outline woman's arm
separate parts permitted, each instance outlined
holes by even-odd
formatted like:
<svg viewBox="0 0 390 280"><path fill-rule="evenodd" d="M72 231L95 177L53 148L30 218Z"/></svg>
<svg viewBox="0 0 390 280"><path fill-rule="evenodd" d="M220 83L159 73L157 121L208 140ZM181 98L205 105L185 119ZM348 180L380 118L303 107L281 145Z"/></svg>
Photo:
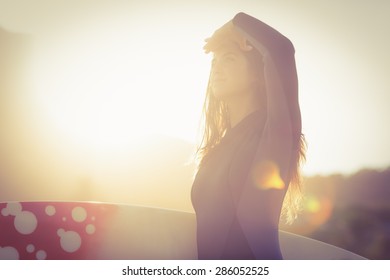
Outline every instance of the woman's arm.
<svg viewBox="0 0 390 280"><path fill-rule="evenodd" d="M231 22L242 36L248 40L250 44L263 54L267 99L267 118L261 139L259 143L248 175L242 189L241 196L236 199L237 215L239 222L256 258L262 259L273 254L269 251L274 249L275 233L278 227L280 211L289 182L289 174L294 138L294 129L293 118L297 118L295 111L299 112L298 99L298 86L294 54L295 50L291 42L277 31L260 21L243 13L238 13Z"/></svg>
<svg viewBox="0 0 390 280"><path fill-rule="evenodd" d="M265 159L274 161L278 165L282 179L286 182L288 175L290 159L290 155L293 143L293 116L291 111L298 99L298 86L296 68L294 55L295 51L291 41L274 29L257 19L243 13L239 13L233 18L232 23L242 36L248 40L252 46L262 53L264 62L264 75L266 87L267 101L267 118L263 135L257 151L254 164Z"/></svg>

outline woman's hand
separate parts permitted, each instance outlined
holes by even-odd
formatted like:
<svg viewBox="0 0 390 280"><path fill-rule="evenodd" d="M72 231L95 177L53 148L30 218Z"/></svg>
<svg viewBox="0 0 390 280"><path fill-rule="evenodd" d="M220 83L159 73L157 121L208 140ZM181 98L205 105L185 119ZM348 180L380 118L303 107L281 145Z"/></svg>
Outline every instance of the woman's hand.
<svg viewBox="0 0 390 280"><path fill-rule="evenodd" d="M249 45L247 40L239 31L234 25L232 21L229 21L213 33L212 37L205 39L206 44L203 48L206 53L213 52L222 45L227 42L234 42L238 44L241 50L245 51L249 51L254 48L250 45Z"/></svg>

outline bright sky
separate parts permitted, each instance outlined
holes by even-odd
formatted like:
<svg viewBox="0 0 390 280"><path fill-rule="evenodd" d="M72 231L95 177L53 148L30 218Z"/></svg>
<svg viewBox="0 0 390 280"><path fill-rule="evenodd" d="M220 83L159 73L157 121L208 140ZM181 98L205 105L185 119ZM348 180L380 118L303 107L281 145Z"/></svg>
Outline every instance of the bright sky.
<svg viewBox="0 0 390 280"><path fill-rule="evenodd" d="M390 73L390 38L388 34L390 1L304 1L272 0L264 1L163 1L75 0L61 1L39 0L0 0L0 26L13 31L28 32L40 38L32 65L33 69L40 69L31 76L38 91L30 97L50 126L58 128L74 146L75 152L90 149L104 153L123 148L134 136L134 131L162 133L194 142L209 70L209 57L202 52L203 39L240 11L253 15L272 26L291 39L295 46L299 80L303 130L308 142L307 162L304 168L304 174L341 172L349 173L365 167L382 168L390 165L390 134L386 123L390 116L390 85L387 78Z"/></svg>

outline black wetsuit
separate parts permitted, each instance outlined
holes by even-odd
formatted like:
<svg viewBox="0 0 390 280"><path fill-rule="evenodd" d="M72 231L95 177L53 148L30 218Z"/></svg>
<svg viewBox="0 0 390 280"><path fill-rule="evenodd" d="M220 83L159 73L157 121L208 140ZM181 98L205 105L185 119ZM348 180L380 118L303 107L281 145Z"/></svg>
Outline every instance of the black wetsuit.
<svg viewBox="0 0 390 280"><path fill-rule="evenodd" d="M301 121L298 100L297 79L294 55L294 47L288 39L275 30L258 20L244 13L238 13L233 20L233 24L237 27L253 46L263 53L267 52L272 65L269 69L268 77L276 76L267 81L267 110L252 112L227 132L220 143L215 147L204 164L199 169L192 186L191 197L197 220L197 239L198 259L282 259L278 235L278 223L283 200L289 181L289 168L293 159L291 151L297 146L301 130ZM280 171L280 175L286 187L282 189L260 189L252 179L254 165L265 160L275 162Z"/></svg>

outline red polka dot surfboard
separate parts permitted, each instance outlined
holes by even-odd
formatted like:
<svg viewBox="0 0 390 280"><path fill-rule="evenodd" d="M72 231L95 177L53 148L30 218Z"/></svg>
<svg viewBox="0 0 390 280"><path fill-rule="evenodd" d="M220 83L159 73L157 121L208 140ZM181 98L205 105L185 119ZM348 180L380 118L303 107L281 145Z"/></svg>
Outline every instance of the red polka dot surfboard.
<svg viewBox="0 0 390 280"><path fill-rule="evenodd" d="M92 259L197 259L196 242L196 218L194 213L133 205L84 202L8 202L0 203L0 259ZM364 259L364 258L346 250L315 240L280 230L280 242L283 255L285 259Z"/></svg>

